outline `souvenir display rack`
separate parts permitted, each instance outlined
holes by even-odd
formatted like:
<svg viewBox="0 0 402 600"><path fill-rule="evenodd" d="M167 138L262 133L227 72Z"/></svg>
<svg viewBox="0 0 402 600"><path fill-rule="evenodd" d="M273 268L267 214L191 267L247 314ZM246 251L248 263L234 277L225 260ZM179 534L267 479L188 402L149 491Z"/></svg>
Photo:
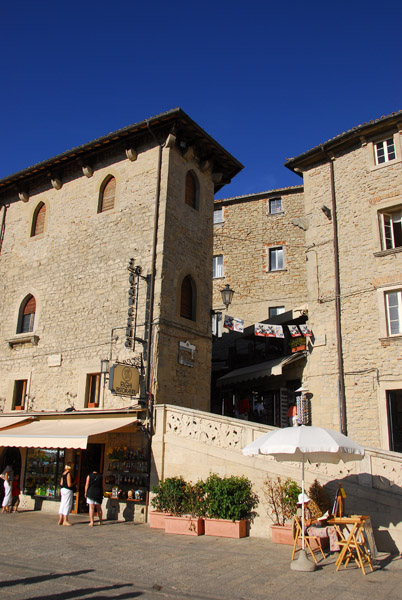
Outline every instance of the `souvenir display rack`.
<svg viewBox="0 0 402 600"><path fill-rule="evenodd" d="M122 448L110 448L107 452L105 470L105 495L110 498L118 500L141 502L145 502L148 485L148 461L144 448L130 448L126 446Z"/></svg>
<svg viewBox="0 0 402 600"><path fill-rule="evenodd" d="M43 497L50 499L60 499L60 479L63 471L64 463L64 449L52 449L30 448L27 453L25 473L24 490L24 494Z"/></svg>

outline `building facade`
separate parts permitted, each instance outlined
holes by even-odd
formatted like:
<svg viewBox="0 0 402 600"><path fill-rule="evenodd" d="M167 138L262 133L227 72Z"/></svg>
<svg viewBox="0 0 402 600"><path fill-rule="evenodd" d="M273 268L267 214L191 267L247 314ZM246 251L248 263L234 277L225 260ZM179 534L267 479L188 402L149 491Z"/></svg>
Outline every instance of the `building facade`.
<svg viewBox="0 0 402 600"><path fill-rule="evenodd" d="M305 373L305 382L310 391L314 424L342 429L362 444L402 452L402 380L400 368L400 352L402 341L402 259L401 218L402 196L402 152L401 147L402 115L401 111L346 132L298 157L288 160L286 166L303 176L305 200L308 308L310 325L314 335L314 342Z"/></svg>
<svg viewBox="0 0 402 600"><path fill-rule="evenodd" d="M238 416L238 403L243 395L249 395L250 408L247 417L251 419L255 418L270 425L285 425L289 422L286 416L288 406L296 399L295 390L300 387L305 355L291 356L288 325L306 322L307 281L306 274L304 203L302 185L260 193L214 201L213 309L243 320L245 332L241 333L223 328L222 337L215 339L213 346L213 405L215 412ZM259 323L283 326L284 337L263 337L256 334L255 326ZM228 285L234 292L232 301L226 313L220 292ZM264 406L262 414L256 414L255 408L259 399Z"/></svg>
<svg viewBox="0 0 402 600"><path fill-rule="evenodd" d="M32 415L70 412L90 414L133 412L134 416L153 403L170 403L208 410L210 399L212 264L213 195L243 167L180 109L175 109L86 144L0 181L1 208L0 269L3 292L0 299L0 361L2 372L0 383L0 403L4 415Z"/></svg>

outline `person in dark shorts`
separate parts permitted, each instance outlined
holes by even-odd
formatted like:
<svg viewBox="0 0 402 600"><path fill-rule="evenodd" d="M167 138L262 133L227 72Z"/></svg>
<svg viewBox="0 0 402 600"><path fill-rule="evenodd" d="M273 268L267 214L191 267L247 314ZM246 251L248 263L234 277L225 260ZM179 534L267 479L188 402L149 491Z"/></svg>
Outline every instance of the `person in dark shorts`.
<svg viewBox="0 0 402 600"><path fill-rule="evenodd" d="M94 520L95 506L99 519L99 524L102 525L102 503L105 489L104 486L104 479L102 474L95 470L87 476L85 487L85 495L87 503L89 507L89 515L90 521L89 526L94 526Z"/></svg>

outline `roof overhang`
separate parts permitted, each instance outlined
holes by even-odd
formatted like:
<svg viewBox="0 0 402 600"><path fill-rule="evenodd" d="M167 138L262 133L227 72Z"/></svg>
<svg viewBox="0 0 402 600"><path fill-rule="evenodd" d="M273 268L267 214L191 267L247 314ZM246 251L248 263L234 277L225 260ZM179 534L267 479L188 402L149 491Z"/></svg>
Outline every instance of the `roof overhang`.
<svg viewBox="0 0 402 600"><path fill-rule="evenodd" d="M215 193L234 177L244 166L208 134L180 108L176 108L113 132L34 165L0 180L0 191L9 189L22 188L28 184L33 186L38 177L45 176L53 170L60 170L65 165L95 159L97 155L112 147L118 147L122 150L145 139L150 140L155 144L155 137L160 144L164 143L167 136L171 131L186 146L194 146L201 161L211 161L216 171L222 174L222 180L215 182Z"/></svg>
<svg viewBox="0 0 402 600"><path fill-rule="evenodd" d="M33 417L25 415L24 413L22 416L4 416L0 417L0 430L3 430L10 427L18 426L23 424L27 424L29 422L33 420Z"/></svg>
<svg viewBox="0 0 402 600"><path fill-rule="evenodd" d="M228 373L217 379L217 386L222 387L228 384L238 383L265 378L272 376L277 376L283 374L283 368L295 362L305 358L305 351L297 352L290 356L284 356L265 362L236 369Z"/></svg>
<svg viewBox="0 0 402 600"><path fill-rule="evenodd" d="M138 421L137 414L129 417L104 417L92 418L64 416L57 419L47 418L41 419L3 430L0 420L0 446L40 448L62 448L85 449L91 436L121 429L132 425Z"/></svg>

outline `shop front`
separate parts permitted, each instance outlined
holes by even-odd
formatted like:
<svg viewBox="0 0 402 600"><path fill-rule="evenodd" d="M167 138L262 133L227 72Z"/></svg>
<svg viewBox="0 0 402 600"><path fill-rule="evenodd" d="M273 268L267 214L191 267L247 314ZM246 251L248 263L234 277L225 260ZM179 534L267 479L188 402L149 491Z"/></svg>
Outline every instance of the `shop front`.
<svg viewBox="0 0 402 600"><path fill-rule="evenodd" d="M281 357L233 370L217 379L216 385L221 394L222 414L250 420L277 427L288 427L288 407L298 402L300 397L298 390L301 386L303 370L306 360L304 352L300 352L289 356Z"/></svg>
<svg viewBox="0 0 402 600"><path fill-rule="evenodd" d="M71 464L76 491L74 497L73 513L88 512L84 494L86 476L94 470L102 472L105 480L105 495L103 507L108 518L144 522L146 518L146 509L149 483L149 435L141 420L141 411L135 411L128 416L126 411L123 415L100 414L94 417L93 413L62 415L47 414L31 415L29 420L18 419L16 423L8 424L5 417L0 417L0 459L2 463L9 462L13 464L14 470L20 476L21 488L21 508L57 512L60 498L60 479L65 464ZM18 453L19 461L15 460Z"/></svg>

